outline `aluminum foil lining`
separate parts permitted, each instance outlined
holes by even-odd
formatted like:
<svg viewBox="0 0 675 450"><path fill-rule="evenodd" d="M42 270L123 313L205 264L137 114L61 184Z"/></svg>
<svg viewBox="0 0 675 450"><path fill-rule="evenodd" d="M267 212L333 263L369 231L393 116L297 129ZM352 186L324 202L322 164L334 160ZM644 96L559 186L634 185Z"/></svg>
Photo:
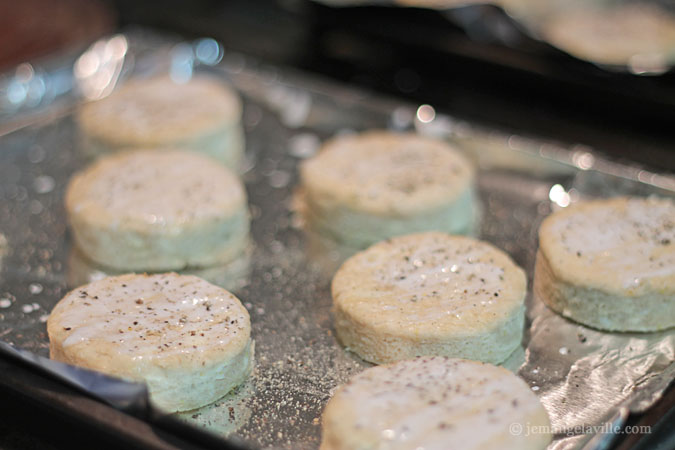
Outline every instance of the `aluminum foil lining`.
<svg viewBox="0 0 675 450"><path fill-rule="evenodd" d="M372 128L409 130L450 139L480 165L478 184L483 213L477 236L507 251L527 272L531 282L539 223L550 212L586 198L605 197L618 194L675 196L675 179L643 168L613 163L596 150L581 146L566 146L483 128L436 111L432 105L413 105L402 100L386 98L304 74L264 64L218 46L211 64L199 64L197 43L179 43L145 32L126 34L127 48L115 79L167 70L182 77L202 69L230 81L245 98L244 123L247 135L247 165L244 177L250 201L253 242L247 267L214 268L206 277L233 290L250 311L256 348L256 370L249 380L228 396L205 408L180 414L182 419L252 447L307 449L317 448L320 441L320 415L334 388L370 365L339 346L332 332L329 283L336 266L351 252L307 231L293 204L298 162L316 153L321 141L333 135ZM80 152L77 126L67 109L55 114L48 104L34 114L41 120L2 135L0 142L0 338L44 356L49 354L45 323L52 306L75 284L107 273L73 253L65 219L63 196L68 178L85 164ZM624 407L639 413L657 401L675 375L675 332L635 334L599 332L561 318L530 296L528 303L528 326L522 346L504 365L524 378L543 402L550 416L556 437L550 448L579 448L611 416ZM76 90L69 97L74 105L87 99Z"/></svg>

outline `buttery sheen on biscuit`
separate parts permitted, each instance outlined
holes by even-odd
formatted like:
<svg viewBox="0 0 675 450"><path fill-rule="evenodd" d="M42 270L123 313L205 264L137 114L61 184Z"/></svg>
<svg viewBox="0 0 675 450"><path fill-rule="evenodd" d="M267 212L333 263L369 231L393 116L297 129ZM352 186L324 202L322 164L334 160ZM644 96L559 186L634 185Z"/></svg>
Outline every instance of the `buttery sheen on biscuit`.
<svg viewBox="0 0 675 450"><path fill-rule="evenodd" d="M547 413L536 396L522 379L505 369L480 362L440 357L423 357L386 366L373 367L355 376L346 384L340 387L326 406L322 418L322 439L321 450L382 449L396 450L421 449L429 450L464 449L499 449L528 450L544 449L551 440L550 423Z"/></svg>
<svg viewBox="0 0 675 450"><path fill-rule="evenodd" d="M105 99L84 105L78 113L77 118L84 137L83 150L87 153L95 156L127 148L176 148L192 150L215 158L232 169L237 169L244 152L244 137L241 123L242 107L240 99L234 91L221 81L204 76L196 76L187 83L177 84L168 77L131 80Z"/></svg>
<svg viewBox="0 0 675 450"><path fill-rule="evenodd" d="M246 379L253 365L253 347L249 314L236 297L225 290L193 276L170 274L140 275L131 274L106 278L81 287L70 292L55 306L48 320L47 327L50 343L50 358L127 379L143 381L147 383L153 402L166 411L179 411L195 409L215 401Z"/></svg>
<svg viewBox="0 0 675 450"><path fill-rule="evenodd" d="M535 268L534 293L553 310L575 321L598 329L614 331L653 331L675 327L675 202L668 199L619 197L611 199L591 201L574 205L554 213L545 219L539 231L539 247Z"/></svg>
<svg viewBox="0 0 675 450"><path fill-rule="evenodd" d="M86 257L103 266L127 271L140 270L147 271L178 270L187 267L202 267L227 263L240 255L248 244L249 220L245 190L239 178L231 171L207 157L190 152L145 150L118 153L102 158L72 178L66 193L66 208L75 243Z"/></svg>
<svg viewBox="0 0 675 450"><path fill-rule="evenodd" d="M524 273L505 253L487 243L466 237L436 232L428 232L397 237L378 243L348 259L337 272L332 281L332 293L337 336L344 345L367 361L380 364L426 355L437 355L470 359L494 363L502 362L518 347L522 338L527 280Z"/></svg>
<svg viewBox="0 0 675 450"><path fill-rule="evenodd" d="M412 134L402 134L387 132L368 132L362 134L338 137L327 142L318 154L301 165L300 174L306 209L307 221L311 227L351 247L360 248L393 236L416 232L436 230L454 233L466 233L471 230L474 219L474 169L466 159L445 142Z"/></svg>

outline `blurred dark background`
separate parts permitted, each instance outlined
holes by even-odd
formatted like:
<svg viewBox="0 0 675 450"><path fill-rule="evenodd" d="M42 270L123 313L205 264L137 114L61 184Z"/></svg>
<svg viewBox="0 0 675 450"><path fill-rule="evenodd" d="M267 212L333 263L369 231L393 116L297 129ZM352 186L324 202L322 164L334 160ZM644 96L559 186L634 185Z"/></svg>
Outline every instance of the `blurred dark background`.
<svg viewBox="0 0 675 450"><path fill-rule="evenodd" d="M107 2L84 0L26 0L20 3L0 0L0 28L7 38L0 39L0 69L65 48L73 48L113 30L138 25L176 33L188 38L208 36L221 40L227 49L239 51L275 64L303 69L345 82L432 105L445 112L503 129L567 142L588 144L620 160L633 161L661 171L675 171L675 72L657 76L643 76L610 72L573 58L553 48L520 34L499 9L488 6L474 6L453 12L411 8L371 7L334 8L309 0L189 0L112 0ZM470 36L457 23L471 21Z"/></svg>
<svg viewBox="0 0 675 450"><path fill-rule="evenodd" d="M309 0L212 1L146 1L118 0L114 4L118 12L120 25L142 24L195 37L207 35L221 40L225 46L278 64L289 65L376 90L430 104L453 114L510 130L594 146L618 158L642 163L656 169L675 171L675 154L671 151L675 145L675 72L654 77L608 72L521 35L499 35L509 20L495 8L474 6L459 18L478 16L482 19L473 26L471 39L445 12L426 9L375 7L332 8ZM511 46L503 45L502 40L508 40Z"/></svg>

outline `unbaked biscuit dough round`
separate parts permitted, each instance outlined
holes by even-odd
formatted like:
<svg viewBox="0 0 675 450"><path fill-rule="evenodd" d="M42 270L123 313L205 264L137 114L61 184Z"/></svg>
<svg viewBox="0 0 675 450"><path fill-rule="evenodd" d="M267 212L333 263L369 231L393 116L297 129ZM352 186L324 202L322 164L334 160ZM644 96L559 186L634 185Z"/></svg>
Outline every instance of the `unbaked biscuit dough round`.
<svg viewBox="0 0 675 450"><path fill-rule="evenodd" d="M397 237L377 244L347 260L333 277L332 292L337 336L344 345L367 361L382 364L424 355L437 355L463 358L495 363L503 362L520 344L523 330L526 288L527 281L524 272L504 253L488 243L465 237L436 232L428 232Z"/></svg>
<svg viewBox="0 0 675 450"><path fill-rule="evenodd" d="M141 275L131 274L106 278L81 287L70 292L54 307L47 324L52 359L132 380L146 381L153 402L166 411L181 411L194 409L215 401L245 380L252 368L254 350L250 335L251 328L249 315L238 299L227 291L197 277L169 274Z"/></svg>
<svg viewBox="0 0 675 450"><path fill-rule="evenodd" d="M77 116L84 137L83 151L94 156L126 148L179 148L199 152L213 157L232 169L237 169L244 153L244 136L241 124L242 107L240 99L234 91L221 81L204 76L196 76L187 83L179 84L166 77L131 80L105 99L83 105Z"/></svg>
<svg viewBox="0 0 675 450"><path fill-rule="evenodd" d="M327 405L322 416L322 439L321 450L384 449L390 450L405 449L445 450L449 448L464 449L503 449L526 450L544 449L552 439L548 415L538 399L523 380L505 369L480 362L440 357L423 357L386 366L377 366L364 371L339 388Z"/></svg>
<svg viewBox="0 0 675 450"><path fill-rule="evenodd" d="M207 157L190 152L149 150L138 150L118 153L102 158L72 178L66 193L66 208L76 246L92 261L107 267L128 271L139 270L156 271L208 266L227 263L238 257L248 245L249 221L245 190L239 178L231 171Z"/></svg>
<svg viewBox="0 0 675 450"><path fill-rule="evenodd" d="M618 331L655 331L675 326L675 202L669 199L617 197L612 199L591 201L574 205L554 213L545 219L539 230L539 248L535 267L534 292L548 306L562 315L580 323L603 330Z"/></svg>
<svg viewBox="0 0 675 450"><path fill-rule="evenodd" d="M601 64L633 66L638 72L642 68L649 71L665 71L675 52L675 16L653 4L621 4L608 7L590 7L582 2L583 5L569 8L561 7L559 11L553 12L538 23L537 27L545 40L579 58Z"/></svg>
<svg viewBox="0 0 675 450"><path fill-rule="evenodd" d="M386 132L368 132L358 135L342 136L328 141L317 155L302 163L300 173L307 220L311 227L351 247L362 248L386 238L409 233L435 230L453 233L469 233L475 219L474 196L474 169L464 157L445 142L415 135Z"/></svg>

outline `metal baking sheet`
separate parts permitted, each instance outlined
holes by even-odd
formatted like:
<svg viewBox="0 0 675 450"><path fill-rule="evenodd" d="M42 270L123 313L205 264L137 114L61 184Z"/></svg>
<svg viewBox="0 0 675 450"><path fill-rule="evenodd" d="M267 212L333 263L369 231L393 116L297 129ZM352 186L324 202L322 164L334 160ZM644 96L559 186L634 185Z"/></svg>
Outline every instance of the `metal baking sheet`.
<svg viewBox="0 0 675 450"><path fill-rule="evenodd" d="M256 369L251 378L230 395L205 408L180 414L183 419L253 447L307 449L317 448L320 441L320 413L335 387L370 365L338 345L331 326L329 281L336 267L350 252L306 230L296 207L297 162L315 153L322 140L336 134L375 128L411 130L448 139L461 146L480 167L478 183L483 212L477 235L507 251L528 273L531 286L538 225L547 214L582 199L622 194L675 196L675 178L642 168L612 163L592 148L561 145L484 128L438 112L430 105L413 105L401 100L385 98L288 69L265 64L218 47L215 58L199 66L199 44L207 43L213 51L214 41L180 43L141 31L127 34L128 49L119 73L121 77L174 69L185 75L201 69L230 81L246 100L243 119L247 137L247 162L244 175L252 217L253 244L247 260L234 267L212 268L201 275L234 291L250 311L256 348ZM3 125L8 132L0 138L0 339L45 356L49 354L45 323L52 306L75 284L105 275L105 269L91 265L73 250L65 219L63 196L68 178L85 164L80 152L77 126L70 112L83 99L76 83L58 104L42 103L37 111L29 110L32 124L13 127L10 117ZM620 407L642 412L656 401L675 376L675 333L623 334L598 332L562 319L529 295L528 322L522 348L504 364L529 382L548 410L556 436L551 448L578 448Z"/></svg>

